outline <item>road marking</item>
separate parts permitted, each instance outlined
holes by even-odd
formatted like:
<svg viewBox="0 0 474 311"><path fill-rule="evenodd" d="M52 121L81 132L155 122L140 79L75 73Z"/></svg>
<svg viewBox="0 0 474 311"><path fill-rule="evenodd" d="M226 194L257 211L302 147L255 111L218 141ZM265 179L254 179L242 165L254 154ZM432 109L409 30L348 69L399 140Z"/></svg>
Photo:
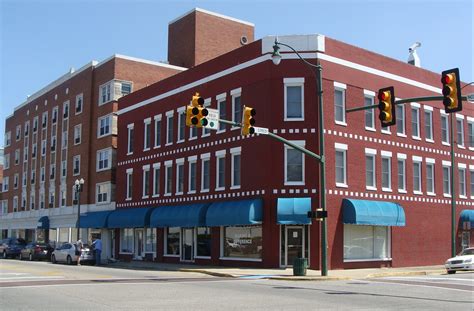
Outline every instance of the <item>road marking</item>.
<svg viewBox="0 0 474 311"><path fill-rule="evenodd" d="M48 279L52 280L59 279L63 279L66 277L62 276L51 277L45 276L20 276L18 277L14 277L0 278L0 283L14 280L17 281L17 280L20 281L24 279Z"/></svg>

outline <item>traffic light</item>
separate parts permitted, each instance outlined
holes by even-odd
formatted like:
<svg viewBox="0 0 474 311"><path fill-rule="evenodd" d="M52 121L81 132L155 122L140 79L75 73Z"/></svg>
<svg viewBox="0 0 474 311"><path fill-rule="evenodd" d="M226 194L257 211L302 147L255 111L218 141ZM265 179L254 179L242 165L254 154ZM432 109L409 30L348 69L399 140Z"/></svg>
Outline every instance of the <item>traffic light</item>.
<svg viewBox="0 0 474 311"><path fill-rule="evenodd" d="M450 113L460 111L462 110L462 99L459 74L459 69L455 67L454 69L443 71L441 81L443 86L442 90L443 96L443 104L445 107L445 112Z"/></svg>
<svg viewBox="0 0 474 311"><path fill-rule="evenodd" d="M208 123L207 116L209 111L203 106L204 102L203 98L199 96L199 93L196 93L192 98L191 105L186 106L186 125L190 127L199 127L206 126Z"/></svg>
<svg viewBox="0 0 474 311"><path fill-rule="evenodd" d="M379 90L378 95L379 103L378 107L380 112L379 114L379 118L381 122L382 127L385 127L393 125L396 123L395 106L395 102L394 87L387 87Z"/></svg>
<svg viewBox="0 0 474 311"><path fill-rule="evenodd" d="M253 108L244 106L244 108L242 116L242 121L241 134L244 136L255 133L255 130L253 126L255 122L254 116L256 115L256 110Z"/></svg>

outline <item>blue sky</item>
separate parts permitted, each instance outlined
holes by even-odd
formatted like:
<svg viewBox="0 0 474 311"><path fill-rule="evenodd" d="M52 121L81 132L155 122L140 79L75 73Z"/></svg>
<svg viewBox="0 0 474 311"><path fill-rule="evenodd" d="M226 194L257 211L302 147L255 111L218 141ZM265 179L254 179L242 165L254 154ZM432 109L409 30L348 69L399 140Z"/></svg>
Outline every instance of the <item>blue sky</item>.
<svg viewBox="0 0 474 311"><path fill-rule="evenodd" d="M120 54L157 61L167 60L167 28L170 21L196 7L254 23L256 39L269 35L302 34L319 33L403 61L407 60L409 46L419 40L423 45L418 50L422 67L437 72L459 66L462 81L473 82L473 30L474 0L397 0L386 1L314 0L254 0L210 1L94 0L71 1L49 0L0 0L0 146L4 144L4 119L13 113L14 108L25 101L27 95L34 93L67 72L72 67L79 68L92 60L100 61L114 54Z"/></svg>

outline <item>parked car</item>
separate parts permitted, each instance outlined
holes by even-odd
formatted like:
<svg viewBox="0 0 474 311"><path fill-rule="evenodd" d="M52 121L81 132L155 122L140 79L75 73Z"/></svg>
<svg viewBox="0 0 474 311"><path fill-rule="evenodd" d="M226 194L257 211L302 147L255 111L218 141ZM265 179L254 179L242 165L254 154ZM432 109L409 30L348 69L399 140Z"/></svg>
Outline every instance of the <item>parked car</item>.
<svg viewBox="0 0 474 311"><path fill-rule="evenodd" d="M51 260L53 264L60 262L64 262L70 265L74 263L77 264L78 258L79 257L77 245L72 243L64 243L53 251L51 256ZM95 261L94 255L90 247L84 243L82 251L80 254L81 258L81 263L94 263Z"/></svg>
<svg viewBox="0 0 474 311"><path fill-rule="evenodd" d="M52 246L47 243L41 242L31 242L26 245L26 247L21 250L20 255L20 260L27 259L31 261L34 260L39 260L44 259L49 260L53 251L54 250Z"/></svg>
<svg viewBox="0 0 474 311"><path fill-rule="evenodd" d="M445 268L447 269L447 273L449 274L453 274L457 271L474 271L474 248L465 248L461 253L454 257L447 260L445 264Z"/></svg>
<svg viewBox="0 0 474 311"><path fill-rule="evenodd" d="M26 245L27 244L25 240L20 238L5 238L7 239L3 239L0 243L0 253L3 259L10 257L14 258L19 257L21 251Z"/></svg>

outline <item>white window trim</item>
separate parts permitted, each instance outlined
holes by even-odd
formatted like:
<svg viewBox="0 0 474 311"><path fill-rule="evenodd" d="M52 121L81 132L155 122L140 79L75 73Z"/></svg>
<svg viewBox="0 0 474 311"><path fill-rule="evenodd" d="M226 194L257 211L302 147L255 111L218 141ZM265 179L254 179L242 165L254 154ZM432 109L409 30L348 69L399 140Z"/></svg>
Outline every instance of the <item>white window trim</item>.
<svg viewBox="0 0 474 311"><path fill-rule="evenodd" d="M74 141L73 145L78 145L82 143L82 124L78 124L74 126ZM76 131L77 127L79 130L79 142L76 142Z"/></svg>
<svg viewBox="0 0 474 311"><path fill-rule="evenodd" d="M166 112L166 142L165 146L169 146L173 144L173 141L169 142L169 125L170 119L173 119L173 125L172 123L173 131L173 137L174 135L174 110L172 110ZM173 140L174 137L170 138Z"/></svg>
<svg viewBox="0 0 474 311"><path fill-rule="evenodd" d="M373 159L373 174L374 186L367 186L367 181L366 184L366 190L376 191L377 190L376 173L376 158L377 150L373 149L366 148L365 151L365 156L371 156ZM367 168L364 169L367 170Z"/></svg>
<svg viewBox="0 0 474 311"><path fill-rule="evenodd" d="M347 85L339 82L334 81L333 83L334 87L334 91L339 90L343 92L343 97L342 95L343 103L343 121L338 121L334 116L335 124L345 126L347 126L346 113L346 95ZM334 104L333 108L334 110L334 106L335 106ZM333 96L334 98L334 93Z"/></svg>
<svg viewBox="0 0 474 311"><path fill-rule="evenodd" d="M336 182L336 187L348 188L347 179L347 154L348 146L347 144L335 143L335 151L343 151L344 153L344 181L346 182L342 183Z"/></svg>
<svg viewBox="0 0 474 311"><path fill-rule="evenodd" d="M204 161L210 161L210 157L210 153L200 154L201 164L201 193L209 192L210 190L210 186L209 184L209 188L206 189L202 187L204 187ZM209 163L209 175L210 173L210 162Z"/></svg>
<svg viewBox="0 0 474 311"><path fill-rule="evenodd" d="M132 200L133 195L133 168L130 168L126 169L126 196L125 200L128 201ZM129 175L132 182L132 191L130 194L129 191L129 186L130 188L129 179Z"/></svg>
<svg viewBox="0 0 474 311"><path fill-rule="evenodd" d="M456 113L456 127L455 138L457 142L457 147L463 149L465 149L465 139L464 134L465 136L464 125L464 116ZM457 138L458 136L458 121L461 121L461 126L462 140L462 144L459 144L459 142ZM454 126L453 129L454 131Z"/></svg>
<svg viewBox="0 0 474 311"><path fill-rule="evenodd" d="M388 159L389 160L388 173L388 183L389 187L383 187L383 183L381 180L382 191L385 192L392 192L392 166L392 152L385 151L381 151L381 158L382 168L383 166L383 161L384 159ZM383 170L381 168L381 174L383 174Z"/></svg>
<svg viewBox="0 0 474 311"><path fill-rule="evenodd" d="M161 147L162 135L161 126L160 127L160 144L157 145L156 142L157 144L157 123L161 123L159 124L161 125L162 118L162 114L160 114L154 116L154 135L153 148L155 149Z"/></svg>
<svg viewBox="0 0 474 311"><path fill-rule="evenodd" d="M240 156L241 158L241 147L230 148L231 158L231 185L230 189L233 190L239 189L241 188L241 184L237 185L234 185L234 165L235 167L234 158L236 156ZM240 165L241 168L242 163L242 159Z"/></svg>
<svg viewBox="0 0 474 311"><path fill-rule="evenodd" d="M195 156L189 156L188 159L188 190L187 194L195 194L197 190L197 155L193 155ZM192 178L191 171L191 165L194 164L195 166L195 172L196 174L195 179L196 177L195 184L195 188L194 190L190 190L191 188L191 176Z"/></svg>
<svg viewBox="0 0 474 311"><path fill-rule="evenodd" d="M467 168L466 164L458 163L458 188L459 198L466 199L467 199L467 185L468 181L466 171L467 173ZM464 190L463 188L464 195L461 194L461 190L460 177L463 176L464 176ZM461 172L462 170L463 174L461 176Z"/></svg>
<svg viewBox="0 0 474 311"><path fill-rule="evenodd" d="M158 169L160 170L160 174L161 176L161 163L153 163L153 177L152 188L153 186L152 196L153 198L161 196L160 195L159 193L155 193L155 188L156 183L160 184L160 176L157 176L155 174L156 169ZM161 187L160 188L161 190Z"/></svg>
<svg viewBox="0 0 474 311"><path fill-rule="evenodd" d="M416 156L412 156L413 166L413 171L414 169L414 164L417 163L419 164L419 184L419 188L422 189L422 183L423 185L422 179L423 181L422 170L422 157ZM422 190L413 190L413 193L416 195L421 195L423 194ZM413 189L415 189L415 185L413 183ZM414 172L413 174L413 179L414 177Z"/></svg>
<svg viewBox="0 0 474 311"><path fill-rule="evenodd" d="M243 121L241 120L234 120L235 112L235 99L236 97L240 97L241 99L241 110L243 115L243 108L241 95L242 91L242 88L236 88L238 89L231 90L230 94L232 99L232 120L237 123L241 123ZM231 129L232 130L240 129L240 127L232 126Z"/></svg>
<svg viewBox="0 0 474 311"><path fill-rule="evenodd" d="M83 93L76 95L76 97L74 109L75 115L77 115L82 113L84 109L84 100ZM81 98L81 109L78 113L77 111L77 107L78 99Z"/></svg>
<svg viewBox="0 0 474 311"><path fill-rule="evenodd" d="M304 88L305 78L303 77L297 77L295 78L285 78L283 79L284 85L284 121L304 121L305 117L304 108ZM297 86L301 87L301 113L302 117L298 118L289 118L287 115L287 110L288 112L287 105L288 105L287 100L287 87L291 87L293 86Z"/></svg>
<svg viewBox="0 0 474 311"><path fill-rule="evenodd" d="M474 129L474 118L467 116L467 131L469 132L469 124L471 124L473 129ZM468 146L469 151L470 150L474 150L474 146ZM467 138L469 138L469 134L468 132L467 134ZM473 134L474 136L474 133ZM468 143L469 145L469 142Z"/></svg>
<svg viewBox="0 0 474 311"><path fill-rule="evenodd" d="M110 146L109 148L105 148L100 150L97 150L96 155L96 172L99 172L109 170L112 168L112 149ZM100 169L99 168L99 156L101 152L104 152L107 151L109 155L108 156L108 167Z"/></svg>
<svg viewBox="0 0 474 311"><path fill-rule="evenodd" d="M132 129L134 133L134 123L131 123L127 125L127 154L125 155L132 155L133 153L133 146L131 144L130 136L130 132ZM131 150L132 148L132 152Z"/></svg>
<svg viewBox="0 0 474 311"><path fill-rule="evenodd" d="M96 183L95 198L96 205L100 205L109 204L111 201L111 186L112 186L111 182L105 182L101 183ZM107 200L106 202L98 202L98 187L102 185L108 185Z"/></svg>
<svg viewBox="0 0 474 311"><path fill-rule="evenodd" d="M370 97L372 100L372 105L376 104L375 103L376 92L364 89L363 91L364 97L364 105L365 103L365 99L366 97ZM365 113L364 116L364 120L365 130L375 132L376 130L375 124L376 120L375 115L375 109L372 109L372 122L374 126L372 127L367 127L365 124Z"/></svg>
<svg viewBox="0 0 474 311"><path fill-rule="evenodd" d="M97 126L97 138L100 138L112 135L113 131L113 124L114 120L113 119L114 115L113 113L98 117ZM103 120L109 118L110 116L109 133L104 134L102 135L100 134L101 124L100 124L102 119Z"/></svg>
<svg viewBox="0 0 474 311"><path fill-rule="evenodd" d="M435 159L427 158L425 159L426 165L426 167L431 166L432 166L432 174L433 172L432 181L433 191L428 191L428 178L426 178L426 191L428 196L434 196L436 195L435 190ZM425 170L428 172L428 169Z"/></svg>
<svg viewBox="0 0 474 311"><path fill-rule="evenodd" d="M150 181L149 183L150 175L150 164L146 165L143 165L142 168L142 199L144 199L149 198L150 194L149 188L148 191L148 195L145 194L146 189L145 186L146 182L145 181L146 172L148 172L148 188L150 185Z"/></svg>
<svg viewBox="0 0 474 311"><path fill-rule="evenodd" d="M422 106L424 107L425 114L426 116L426 113L429 113L431 117L431 124L430 128L431 132L431 138L429 138L427 137L427 133L425 133L425 141L430 143L434 143L434 127L433 120L434 122L433 113L433 107L424 105L426 106ZM426 125L426 120L424 122Z"/></svg>
<svg viewBox="0 0 474 311"><path fill-rule="evenodd" d="M420 104L414 102L409 105L411 105L411 109L410 112L411 112L416 109L418 118L417 123L417 129L418 135L415 136L413 133L413 120L411 120L412 139L417 140L421 140L421 129L420 125L421 121L420 108L421 107ZM410 115L411 119L412 117L412 112Z"/></svg>
<svg viewBox="0 0 474 311"><path fill-rule="evenodd" d="M152 141L151 140L152 136L151 129L151 117L147 117L149 118L144 119L143 124L144 122L143 135L143 144L144 148L143 151L149 151L151 148ZM148 126L149 134L149 143L147 147L146 145L146 136L147 128Z"/></svg>
<svg viewBox="0 0 474 311"><path fill-rule="evenodd" d="M224 191L226 187L225 178L225 163L224 166L224 179L223 183L224 185L223 187L219 187L220 182L219 175L219 171L220 167L219 160L223 158L225 162L226 152L226 150L220 150L215 152L216 160L216 186L215 191Z"/></svg>
<svg viewBox="0 0 474 311"><path fill-rule="evenodd" d="M176 181L175 179L176 185L176 190L175 195L182 195L184 192L184 182L185 178L184 173L184 166L185 158L180 158L175 160L176 168ZM177 191L179 188L179 167L182 166L183 170L183 191Z"/></svg>
<svg viewBox="0 0 474 311"><path fill-rule="evenodd" d="M99 86L99 93L98 91L99 96L98 101L98 105L101 106L107 103L114 101L114 80L111 80ZM108 85L110 88L110 99L103 102L102 101L102 87L106 87L106 89Z"/></svg>
<svg viewBox="0 0 474 311"><path fill-rule="evenodd" d="M171 196L172 194L172 189L168 189L168 178L169 180L170 176L168 176L168 168L172 168L173 162L173 160L169 160L164 163L165 169L165 173L164 171L165 177L164 194L164 196ZM172 172L171 173L172 175Z"/></svg>
<svg viewBox="0 0 474 311"><path fill-rule="evenodd" d="M287 186L296 186L305 185L305 157L303 153L301 153L302 159L302 181L288 181L287 162L287 153L289 149L295 149L289 146L285 145L284 146L284 185ZM304 148L307 141L303 140L292 140L291 142L294 144Z"/></svg>
<svg viewBox="0 0 474 311"><path fill-rule="evenodd" d="M219 111L219 115L220 117L220 113L219 106L220 108L220 103L224 101L225 103L226 99L226 93L223 93L216 96L217 106L217 110ZM218 134L221 133L225 132L227 128L225 127L221 130L219 125L219 127L216 133ZM228 118L228 116L225 117ZM227 103L226 104L227 106ZM227 111L226 112L227 114ZM239 122L240 124L240 121Z"/></svg>
<svg viewBox="0 0 474 311"><path fill-rule="evenodd" d="M80 154L78 155L73 156L73 176L79 176L81 173L80 167L81 165L81 156ZM79 159L79 169L77 173L74 172L75 160L78 159Z"/></svg>
<svg viewBox="0 0 474 311"><path fill-rule="evenodd" d="M185 137L182 139L180 139L181 129L181 123L182 119L181 116L183 113L185 117L184 120L185 124L186 122L186 106L177 108L177 116L178 121L177 128L178 129L177 134L177 139L176 143L182 143L185 141L186 137L185 138L186 128L186 123L184 127L184 131L183 136Z"/></svg>

